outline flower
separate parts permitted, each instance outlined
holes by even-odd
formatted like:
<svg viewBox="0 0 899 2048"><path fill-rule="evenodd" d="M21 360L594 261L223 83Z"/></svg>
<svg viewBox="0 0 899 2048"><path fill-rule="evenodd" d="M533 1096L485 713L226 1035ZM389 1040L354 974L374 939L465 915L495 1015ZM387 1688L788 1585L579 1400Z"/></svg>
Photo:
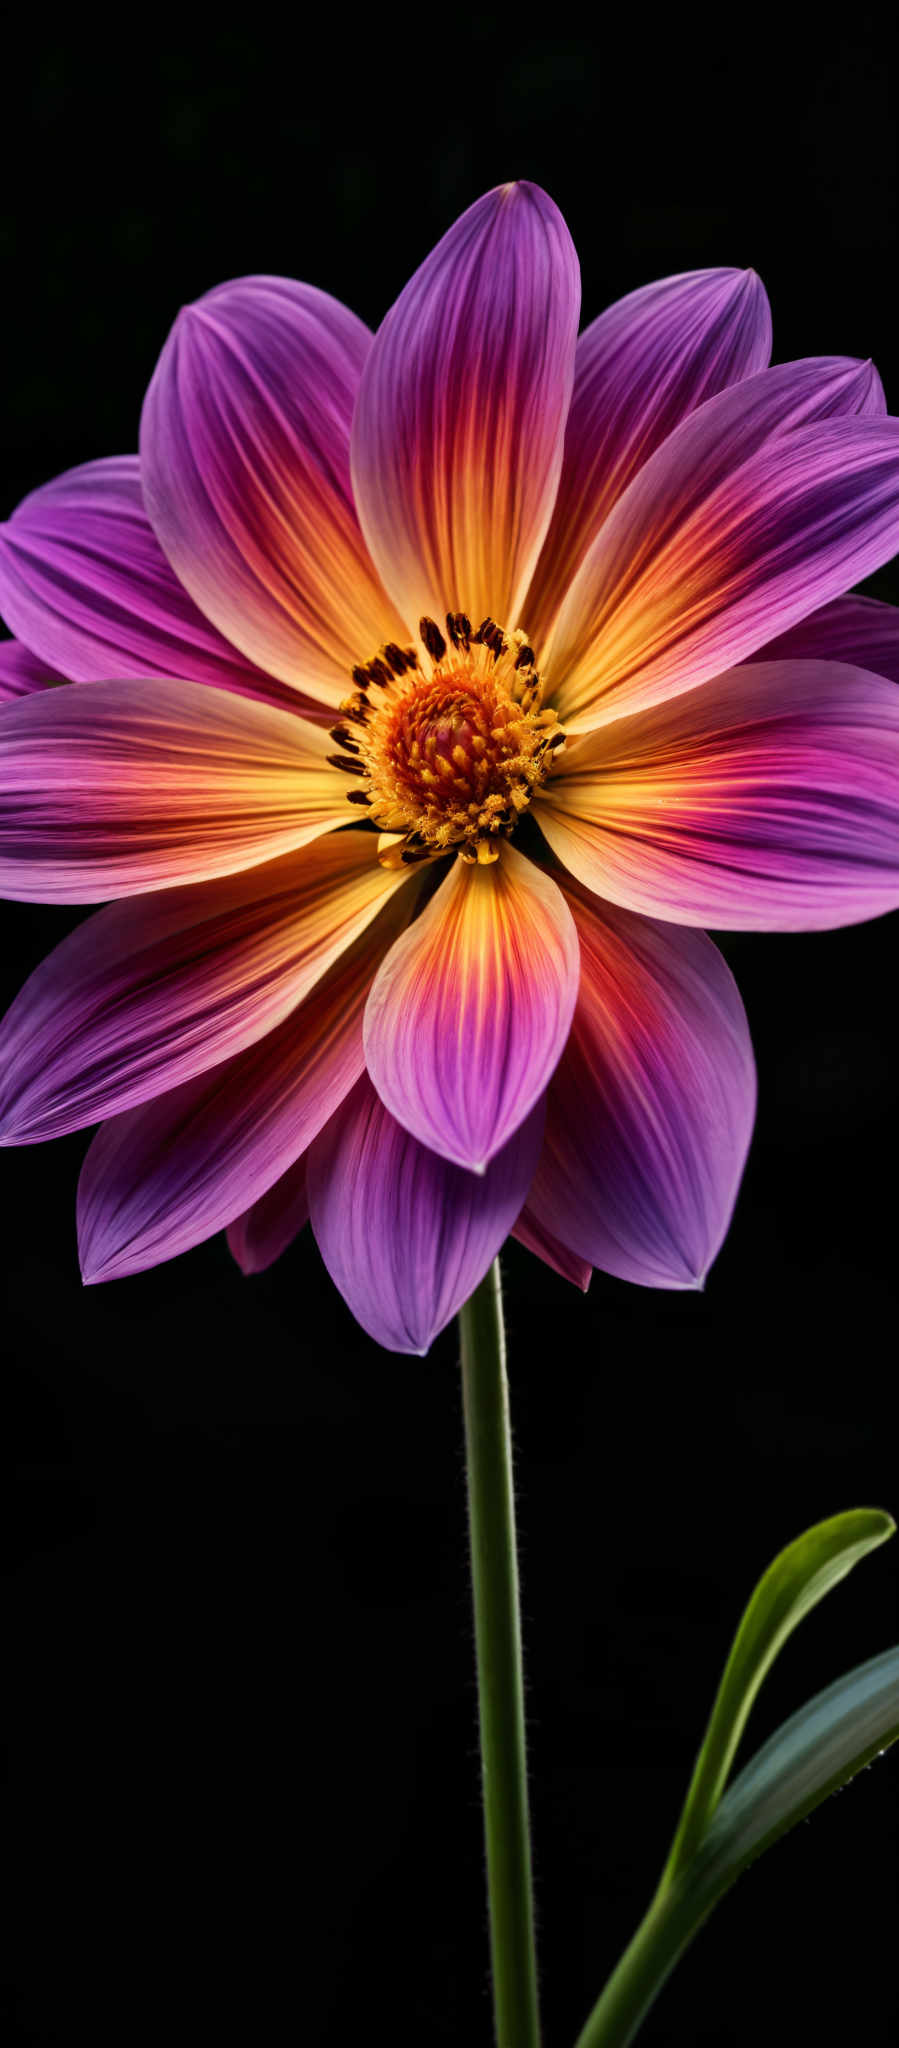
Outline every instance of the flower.
<svg viewBox="0 0 899 2048"><path fill-rule="evenodd" d="M244 1272L268 1265L308 1217L329 1270L360 1322L386 1347L422 1353L479 1280L509 1231L581 1286L593 1265L648 1286L699 1286L726 1233L752 1129L755 1081L748 1027L733 977L702 927L808 929L876 916L899 901L899 633L890 607L845 593L899 545L899 436L871 364L826 357L771 367L768 301L754 272L697 271L637 290L578 335L579 267L562 215L539 188L519 183L486 194L442 238L375 335L323 291L270 276L224 284L178 314L143 405L139 456L89 463L30 494L0 532L0 607L16 639L0 649L4 765L0 884L14 898L103 903L32 975L2 1025L2 1135L20 1144L99 1122L81 1177L77 1220L85 1280L128 1274L179 1253L224 1226Z"/></svg>

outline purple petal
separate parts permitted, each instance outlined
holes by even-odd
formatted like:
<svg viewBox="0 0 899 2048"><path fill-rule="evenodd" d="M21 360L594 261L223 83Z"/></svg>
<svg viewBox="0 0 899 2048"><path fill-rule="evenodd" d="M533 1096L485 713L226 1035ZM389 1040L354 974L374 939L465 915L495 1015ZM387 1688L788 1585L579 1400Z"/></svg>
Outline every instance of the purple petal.
<svg viewBox="0 0 899 2048"><path fill-rule="evenodd" d="M346 694L352 667L404 632L367 556L355 510L349 476L349 431L362 367L372 339L363 322L323 291L277 277L248 277L220 286L179 313L148 389L141 424L141 462L145 501L155 532L170 563L203 612L235 646L263 669L332 706Z"/></svg>
<svg viewBox="0 0 899 2048"><path fill-rule="evenodd" d="M412 630L421 617L459 609L478 621L488 614L513 627L550 518L561 466L564 428L571 394L580 292L577 257L562 217L545 192L520 182L490 191L457 220L410 281L379 330L363 372L352 433L352 477L362 528L380 575Z"/></svg>
<svg viewBox="0 0 899 2048"><path fill-rule="evenodd" d="M371 976L409 906L395 899L316 986L309 998L260 1041L232 1059L104 1125L88 1151L79 1186L78 1225L83 1277L90 1282L121 1277L178 1255L228 1225L244 1271L257 1270L272 1259L305 1220L303 1153L363 1071L361 1015Z"/></svg>
<svg viewBox="0 0 899 2048"><path fill-rule="evenodd" d="M641 1285L678 1289L701 1286L728 1227L751 1135L755 1100L755 1072L746 1018L736 986L719 952L704 934L636 918L597 901L575 885L566 885L582 945L582 986L568 1045L549 1089L544 1149L528 1200L528 1214L584 1261Z"/></svg>
<svg viewBox="0 0 899 2048"><path fill-rule="evenodd" d="M259 864L347 821L349 814L342 779L327 762L332 742L322 728L291 712L187 681L96 682L34 693L6 707L0 725L0 888L13 898L63 902L98 901L225 873Z"/></svg>
<svg viewBox="0 0 899 2048"><path fill-rule="evenodd" d="M541 1097L564 1045L575 1003L579 968L577 934L556 883L506 842L497 861L486 867L457 860L422 914L390 951L374 983L365 1015L366 1062L373 1081L387 1106L407 1130L444 1157L479 1172Z"/></svg>
<svg viewBox="0 0 899 2048"><path fill-rule="evenodd" d="M296 693L271 679L243 657L206 620L179 581L157 542L144 508L137 455L92 462L69 471L29 494L0 531L0 611L33 651L71 681L159 677L193 680L298 709Z"/></svg>
<svg viewBox="0 0 899 2048"><path fill-rule="evenodd" d="M249 1276L265 1270L281 1256L310 1219L306 1178L306 1158L304 1154L280 1178L273 1186L227 1228L228 1247L244 1275Z"/></svg>
<svg viewBox="0 0 899 2048"><path fill-rule="evenodd" d="M562 1277L570 1281L583 1292L587 1291L592 1273L592 1267L572 1253L566 1245L552 1235L526 1204L516 1223L511 1235Z"/></svg>
<svg viewBox="0 0 899 2048"><path fill-rule="evenodd" d="M851 594L832 601L760 649L752 659L757 662L815 659L846 663L899 682L899 608L866 596Z"/></svg>
<svg viewBox="0 0 899 2048"><path fill-rule="evenodd" d="M12 701L61 682L64 678L17 640L11 639L0 642L0 702Z"/></svg>
<svg viewBox="0 0 899 2048"><path fill-rule="evenodd" d="M711 398L680 425L644 465L608 517L565 596L545 666L564 722L575 730L587 729L690 688L733 665L883 563L899 545L899 420L846 415L866 400L867 365L814 362L778 366Z"/></svg>
<svg viewBox="0 0 899 2048"><path fill-rule="evenodd" d="M682 420L708 397L766 368L771 354L771 318L765 291L753 270L715 269L669 277L634 292L605 311L578 339L573 394L566 430L564 460L553 517L521 615L531 639L539 649L568 586L613 505L645 461Z"/></svg>
<svg viewBox="0 0 899 2048"><path fill-rule="evenodd" d="M572 748L534 812L555 854L587 887L637 912L715 928L821 929L858 922L899 905L899 689L885 679L832 662L796 661L744 666L646 711L605 726Z"/></svg>
<svg viewBox="0 0 899 2048"><path fill-rule="evenodd" d="M105 1118L159 1095L241 1051L279 1025L398 890L412 912L417 882L406 870L389 873L376 864L373 836L353 831L333 834L298 853L241 875L111 905L80 925L31 975L0 1026L0 1132L5 1143L32 1143Z"/></svg>
<svg viewBox="0 0 899 2048"><path fill-rule="evenodd" d="M329 1272L357 1320L385 1349L422 1355L479 1283L520 1212L540 1152L544 1104L538 1104L482 1175L471 1174L417 1143L389 1114L365 1075L309 1149L307 1180L312 1227Z"/></svg>

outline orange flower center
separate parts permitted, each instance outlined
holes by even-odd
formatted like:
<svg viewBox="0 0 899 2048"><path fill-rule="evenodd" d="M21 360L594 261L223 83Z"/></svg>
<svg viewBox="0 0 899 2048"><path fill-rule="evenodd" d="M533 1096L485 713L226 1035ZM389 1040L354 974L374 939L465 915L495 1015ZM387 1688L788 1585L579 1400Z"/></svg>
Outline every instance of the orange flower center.
<svg viewBox="0 0 899 2048"><path fill-rule="evenodd" d="M342 750L331 762L357 781L347 799L365 810L383 834L380 856L389 865L430 857L455 848L471 861L495 860L500 839L512 831L565 739L554 711L542 707L542 690L532 651L522 630L507 633L488 617L474 633L465 614L448 614L445 633L428 617L419 622L423 657L417 649L386 645L373 659L352 671L356 690L341 706L344 721L331 734Z"/></svg>

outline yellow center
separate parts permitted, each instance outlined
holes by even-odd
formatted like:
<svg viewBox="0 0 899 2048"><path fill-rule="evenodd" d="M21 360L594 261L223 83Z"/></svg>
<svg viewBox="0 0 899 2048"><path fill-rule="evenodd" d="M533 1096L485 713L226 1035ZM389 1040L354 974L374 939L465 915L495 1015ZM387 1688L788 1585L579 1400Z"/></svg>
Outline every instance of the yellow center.
<svg viewBox="0 0 899 2048"><path fill-rule="evenodd" d="M565 738L554 711L542 708L542 690L532 651L522 630L506 633L488 617L474 633L465 615L448 614L445 635L431 618L419 622L423 653L389 643L369 662L354 669L355 693L341 705L344 722L331 732L343 751L330 760L357 782L347 800L363 808L384 835L379 856L389 865L421 859L456 848L469 860L495 860L500 838L512 831Z"/></svg>

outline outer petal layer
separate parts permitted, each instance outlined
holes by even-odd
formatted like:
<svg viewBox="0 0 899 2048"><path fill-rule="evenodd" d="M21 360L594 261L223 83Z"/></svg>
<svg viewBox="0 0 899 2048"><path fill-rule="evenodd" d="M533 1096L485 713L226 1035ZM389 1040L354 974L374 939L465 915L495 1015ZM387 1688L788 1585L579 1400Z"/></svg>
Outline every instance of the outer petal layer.
<svg viewBox="0 0 899 2048"><path fill-rule="evenodd" d="M497 861L487 868L457 860L419 919L394 945L374 982L365 1015L366 1063L384 1103L409 1132L447 1159L481 1172L543 1093L566 1040L576 997L579 963L577 935L565 901L553 881L506 842Z"/></svg>
<svg viewBox="0 0 899 2048"><path fill-rule="evenodd" d="M593 900L573 884L568 893L580 937L583 963L581 989L570 1039L548 1094L544 1148L528 1201L529 1216L583 1259L630 1282L674 1289L700 1286L728 1227L751 1135L755 1098L754 1066L746 1019L736 986L719 952L706 936L630 916Z"/></svg>
<svg viewBox="0 0 899 2048"><path fill-rule="evenodd" d="M228 1227L227 1234L229 1248L245 1277L265 1270L279 1258L309 1220L309 1206L306 1179L306 1156L302 1155L270 1189Z"/></svg>
<svg viewBox="0 0 899 2048"><path fill-rule="evenodd" d="M0 612L34 652L72 681L103 681L114 678L186 678L284 704L296 696L246 661L203 616L179 581L159 546L144 509L137 455L90 462L67 472L28 495L0 531Z"/></svg>
<svg viewBox="0 0 899 2048"><path fill-rule="evenodd" d="M887 560L899 544L899 421L878 416L840 417L866 403L868 366L821 362L780 365L710 399L675 430L638 473L604 524L564 599L546 665L563 721L576 730L594 726L694 686L739 661Z"/></svg>
<svg viewBox="0 0 899 2048"><path fill-rule="evenodd" d="M141 463L146 507L166 557L203 612L235 646L262 668L333 706L347 693L351 668L402 630L368 559L356 516L349 476L349 431L359 380L372 337L355 315L320 290L277 277L249 277L220 286L179 314L148 389L141 424Z"/></svg>
<svg viewBox="0 0 899 2048"><path fill-rule="evenodd" d="M563 466L552 520L523 612L528 632L538 650L573 576L613 505L642 465L673 429L705 399L768 366L771 346L771 318L765 291L753 271L718 268L669 277L632 293L605 311L577 340L574 389L567 423Z"/></svg>
<svg viewBox="0 0 899 2048"><path fill-rule="evenodd" d="M538 1105L481 1176L466 1172L415 1141L389 1114L365 1075L307 1154L307 1182L312 1226L328 1270L356 1318L376 1341L389 1350L422 1354L481 1280L522 1207L539 1154L544 1106Z"/></svg>
<svg viewBox="0 0 899 2048"><path fill-rule="evenodd" d="M264 862L348 820L341 779L326 761L331 742L323 730L292 713L194 683L163 681L99 683L39 692L6 708L0 726L0 888L10 898L87 903L223 874Z"/></svg>
<svg viewBox="0 0 899 2048"><path fill-rule="evenodd" d="M759 650L753 659L758 662L814 659L841 662L899 681L899 608L869 597L851 594L834 600Z"/></svg>
<svg viewBox="0 0 899 2048"><path fill-rule="evenodd" d="M18 640L11 639L0 642L0 703L27 696L65 679L47 663L42 661Z"/></svg>
<svg viewBox="0 0 899 2048"><path fill-rule="evenodd" d="M408 872L386 873L373 858L374 839L363 832L337 834L282 860L240 876L110 906L80 926L35 971L7 1013L0 1036L0 1125L5 1142L35 1142L116 1114L215 1066L279 1025L397 890L409 884Z"/></svg>
<svg viewBox="0 0 899 2048"><path fill-rule="evenodd" d="M240 1217L243 1270L256 1270L277 1253L268 1249L273 1226L285 1232L279 1250L305 1219L303 1152L355 1082L363 1068L361 1022L364 999L374 969L414 900L414 887L403 889L314 989L313 993L274 1030L235 1058L104 1125L88 1151L79 1186L78 1221L82 1272L86 1281L105 1280L141 1270L183 1252ZM260 1211L268 1256L260 1254Z"/></svg>
<svg viewBox="0 0 899 2048"><path fill-rule="evenodd" d="M564 221L551 200L537 187L522 182L487 193L454 224L412 279L380 327L363 372L352 436L352 480L363 530L378 571L411 629L425 613L439 619L448 608L469 613L476 623L488 613L513 626L551 515L561 466L564 428L571 393L580 291L577 258Z"/></svg>
<svg viewBox="0 0 899 2048"><path fill-rule="evenodd" d="M726 928L813 929L845 925L877 915L899 904L899 692L894 683L835 662L795 661L742 667L662 705L602 728L575 747L535 814L554 852L588 887L632 909L684 923Z"/></svg>

